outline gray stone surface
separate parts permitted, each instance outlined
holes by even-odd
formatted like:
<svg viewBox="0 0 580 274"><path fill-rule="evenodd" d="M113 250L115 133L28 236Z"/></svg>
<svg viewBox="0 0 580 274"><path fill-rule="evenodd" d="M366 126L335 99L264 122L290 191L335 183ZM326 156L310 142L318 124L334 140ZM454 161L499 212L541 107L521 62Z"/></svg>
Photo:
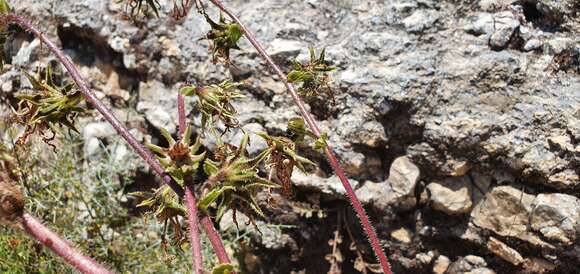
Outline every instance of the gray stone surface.
<svg viewBox="0 0 580 274"><path fill-rule="evenodd" d="M559 242L563 244L568 245L575 243L580 232L580 200L574 196L556 193L557 194L542 194L538 195L533 204L533 208L531 216L531 226L533 230L538 232L544 237L550 241L555 242Z"/></svg>
<svg viewBox="0 0 580 274"><path fill-rule="evenodd" d="M414 195L416 185L420 177L420 170L407 157L403 156L394 160L391 166L388 179L384 182L377 183L370 181L365 182L364 185L357 189L356 193L362 202L371 204L378 208L385 210L390 207L396 207L400 209L407 209L412 207L416 204L416 199Z"/></svg>
<svg viewBox="0 0 580 274"><path fill-rule="evenodd" d="M472 255L468 255L458 259L450 265L445 273L454 274L466 273L477 274L494 274L495 272L490 269L486 267L487 265L486 261L481 257L476 256Z"/></svg>

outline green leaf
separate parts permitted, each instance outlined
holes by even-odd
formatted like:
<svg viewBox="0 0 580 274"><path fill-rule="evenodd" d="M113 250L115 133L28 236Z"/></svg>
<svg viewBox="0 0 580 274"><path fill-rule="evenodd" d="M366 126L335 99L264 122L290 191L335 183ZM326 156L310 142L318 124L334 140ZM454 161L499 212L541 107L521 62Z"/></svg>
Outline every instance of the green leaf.
<svg viewBox="0 0 580 274"><path fill-rule="evenodd" d="M233 199L233 195L226 193L224 196L224 197L218 206L215 217L219 222L224 215L226 211L230 208L230 204L232 204Z"/></svg>
<svg viewBox="0 0 580 274"><path fill-rule="evenodd" d="M203 168L206 175L211 176L217 173L218 173L219 169L216 163L208 159L208 160L205 161L204 164Z"/></svg>
<svg viewBox="0 0 580 274"><path fill-rule="evenodd" d="M150 206L154 205L155 201L154 199L148 199L144 200L136 206L139 207L152 207Z"/></svg>
<svg viewBox="0 0 580 274"><path fill-rule="evenodd" d="M191 125L188 124L185 129L183 134L182 143L186 145L187 146L189 145L191 136L192 134L192 130ZM194 152L195 154L195 151Z"/></svg>
<svg viewBox="0 0 580 274"><path fill-rule="evenodd" d="M254 188L262 187L267 188L278 188L282 187L278 184L263 178L256 176L252 182L244 186L249 189Z"/></svg>
<svg viewBox="0 0 580 274"><path fill-rule="evenodd" d="M33 89L38 90L44 90L44 85L35 77L31 75L26 71L25 70L21 70L21 71L29 81L33 88Z"/></svg>
<svg viewBox="0 0 580 274"><path fill-rule="evenodd" d="M302 71L294 70L288 74L287 78L290 83L294 83L303 82L307 81L313 78L313 75L310 73L306 71Z"/></svg>
<svg viewBox="0 0 580 274"><path fill-rule="evenodd" d="M298 60L294 60L292 64L293 65L293 69L298 71L302 69L302 65Z"/></svg>
<svg viewBox="0 0 580 274"><path fill-rule="evenodd" d="M316 61L316 57L315 50L313 46L309 46L309 51L311 62L315 62Z"/></svg>
<svg viewBox="0 0 580 274"><path fill-rule="evenodd" d="M219 264L212 269L212 274L232 274L234 271L234 266L230 264Z"/></svg>
<svg viewBox="0 0 580 274"><path fill-rule="evenodd" d="M7 2L8 1L2 0L0 0L0 14L4 14L12 12L11 11L11 9Z"/></svg>
<svg viewBox="0 0 580 274"><path fill-rule="evenodd" d="M169 146L173 146L176 142L171 135L167 130L163 128L159 128L161 134L167 141L169 145Z"/></svg>
<svg viewBox="0 0 580 274"><path fill-rule="evenodd" d="M223 192L230 190L233 190L234 188L230 186L220 186L222 187L217 187L213 189L203 197L202 198L198 203L198 208L203 211L207 211L207 210L211 204L217 200Z"/></svg>
<svg viewBox="0 0 580 274"><path fill-rule="evenodd" d="M241 26L235 23L231 23L233 24L228 24L227 28L228 30L228 34L229 44L233 49L233 47L237 47L236 45L239 40L242 36L243 34Z"/></svg>
<svg viewBox="0 0 580 274"><path fill-rule="evenodd" d="M326 48L323 48L320 54L319 60L320 62L324 62L325 58L325 54Z"/></svg>
<svg viewBox="0 0 580 274"><path fill-rule="evenodd" d="M212 203L216 201L219 196L223 191L223 189L221 188L215 188L208 193L201 199L200 200L197 205L200 210L203 211L207 211L207 210Z"/></svg>
<svg viewBox="0 0 580 274"><path fill-rule="evenodd" d="M196 91L196 87L192 86L184 86L186 87L182 87L179 91L182 95L187 96L191 96L195 95Z"/></svg>
<svg viewBox="0 0 580 274"><path fill-rule="evenodd" d="M161 155L165 153L164 149L163 148L153 144L147 143L144 145L150 150L156 153Z"/></svg>
<svg viewBox="0 0 580 274"><path fill-rule="evenodd" d="M320 135L320 137L315 141L314 145L314 149L319 150L323 150L327 148L328 144L327 142L328 138L328 134L325 132Z"/></svg>
<svg viewBox="0 0 580 274"><path fill-rule="evenodd" d="M287 132L288 132L292 140L296 142L302 142L304 139L307 132L306 125L304 119L300 118L291 118L288 122L287 128Z"/></svg>

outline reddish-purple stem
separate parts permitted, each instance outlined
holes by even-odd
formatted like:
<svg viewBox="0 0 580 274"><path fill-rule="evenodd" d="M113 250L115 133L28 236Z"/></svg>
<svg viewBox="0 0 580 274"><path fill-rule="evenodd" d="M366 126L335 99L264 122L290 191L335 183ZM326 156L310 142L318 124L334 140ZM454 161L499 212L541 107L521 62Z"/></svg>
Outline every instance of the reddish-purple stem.
<svg viewBox="0 0 580 274"><path fill-rule="evenodd" d="M56 56L66 69L73 79L81 91L86 100L93 105L138 154L145 160L155 173L159 175L167 185L168 184L181 198L184 194L183 189L168 175L160 164L153 157L150 151L141 145L123 124L121 124L111 111L99 100L91 89L87 85L70 59L41 32L27 20L15 14L8 14L4 15L0 15L0 19L7 23L16 24L33 34L44 43L51 52ZM221 239L208 216L202 218L202 223L212 245L221 249L215 249L216 253L221 263L229 263L229 259L221 241Z"/></svg>
<svg viewBox="0 0 580 274"><path fill-rule="evenodd" d="M179 138L182 138L186 128L186 119L185 104L183 95L179 93L177 97L178 109L178 130Z"/></svg>
<svg viewBox="0 0 580 274"><path fill-rule="evenodd" d="M220 263L225 264L230 264L231 262L227 253L225 247L222 242L219 234L215 228L213 222L207 215L202 218L201 222L203 226L205 232L217 256Z"/></svg>
<svg viewBox="0 0 580 274"><path fill-rule="evenodd" d="M203 259L201 247L201 240L199 228L199 223L196 199L191 186L186 185L185 190L185 201L187 209L188 215L188 219L190 234L190 239L192 247L193 259L193 266L196 274L204 274L203 267Z"/></svg>
<svg viewBox="0 0 580 274"><path fill-rule="evenodd" d="M334 154L330 145L328 145L325 150L328 160L345 188L347 195L360 221L372 247L380 263L384 273L388 274L392 273L388 260L381 245L377 235L362 204L358 199L349 182L339 162ZM314 134L319 137L321 133L314 119L306 108L304 103L299 96L292 84L288 82L286 75L267 53L263 47L249 30L231 10L218 0L209 0L241 27L245 36L266 62L274 71L283 82L299 109L301 114Z"/></svg>
<svg viewBox="0 0 580 274"><path fill-rule="evenodd" d="M201 247L201 241L199 227L199 223L196 198L190 182L186 182L185 191L185 202L188 214L188 221L190 236L190 241L193 257L193 267L196 274L204 274L203 265L203 259ZM184 97L179 93L177 98L178 106L179 134L181 140L182 139L186 128L186 118Z"/></svg>
<svg viewBox="0 0 580 274"><path fill-rule="evenodd" d="M78 270L83 273L100 274L104 274L113 273L92 259L84 255L74 248L66 241L62 239L34 217L26 213L22 214L22 224L27 232L33 237L51 250L65 260L65 261Z"/></svg>

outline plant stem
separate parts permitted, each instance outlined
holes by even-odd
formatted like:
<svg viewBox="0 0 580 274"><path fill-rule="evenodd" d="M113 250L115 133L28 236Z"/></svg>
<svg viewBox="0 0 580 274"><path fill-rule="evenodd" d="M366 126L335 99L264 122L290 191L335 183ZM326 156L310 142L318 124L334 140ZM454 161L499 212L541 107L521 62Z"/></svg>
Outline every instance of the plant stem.
<svg viewBox="0 0 580 274"><path fill-rule="evenodd" d="M156 173L161 175L164 180L179 196L183 196L183 189L166 174L164 169L159 162L155 160L151 152L141 145L129 131L100 100L96 97L95 93L91 90L83 79L73 63L60 49L41 32L27 20L15 14L8 14L4 16L8 23L16 24L34 35L44 43L47 47L57 58L67 71L79 88L85 99L89 103L100 112L103 116L113 127L127 142L137 154L139 154Z"/></svg>
<svg viewBox="0 0 580 274"><path fill-rule="evenodd" d="M178 132L180 140L182 138L186 128L186 121L185 104L183 94L182 96L179 92L177 97L178 109Z"/></svg>
<svg viewBox="0 0 580 274"><path fill-rule="evenodd" d="M389 263L376 233L362 204L358 199L348 180L342 167L333 152L332 148L329 144L324 151L332 167L341 181L346 191L348 198L357 214L359 220L380 263L384 273L388 274L392 273ZM249 30L231 10L218 0L209 0L216 6L230 17L235 22L241 27L246 37L260 55L284 83L286 87L299 109L301 114L314 134L319 138L321 133L314 119L306 108L304 103L299 96L292 84L287 81L286 75L267 53L263 47Z"/></svg>
<svg viewBox="0 0 580 274"><path fill-rule="evenodd" d="M109 270L92 259L82 254L68 243L41 223L41 222L34 217L26 213L22 214L22 224L27 232L33 237L51 250L65 260L65 261L78 270L83 273L99 274L112 273Z"/></svg>
<svg viewBox="0 0 580 274"><path fill-rule="evenodd" d="M94 93L87 85L76 68L72 61L41 32L27 20L15 14L0 14L0 22L4 22L18 25L22 28L30 32L47 45L47 48L59 59L81 91L85 99L94 106L115 129L129 144L131 148L139 154L143 158L156 174L160 176L166 184L168 184L180 197L184 197L184 191L165 171L163 167L153 157L150 151L141 145L123 124L121 124L111 111L98 99ZM222 246L220 251L216 249L216 253L220 262L230 262L219 235L215 229L212 222L207 216L202 218L202 223L211 243L214 248Z"/></svg>
<svg viewBox="0 0 580 274"><path fill-rule="evenodd" d="M204 230L210 241L218 259L220 263L225 264L230 264L231 262L223 244L220 238L219 234L215 228L213 222L207 215L202 218L201 222L203 226Z"/></svg>
<svg viewBox="0 0 580 274"><path fill-rule="evenodd" d="M193 257L193 267L196 274L204 274L203 265L203 259L201 247L201 241L199 227L199 223L196 199L191 182L186 182L185 191L185 200L188 216L188 221L190 237L190 241ZM182 139L186 128L186 117L184 99L183 95L178 94L177 98L178 106L179 132L180 139Z"/></svg>

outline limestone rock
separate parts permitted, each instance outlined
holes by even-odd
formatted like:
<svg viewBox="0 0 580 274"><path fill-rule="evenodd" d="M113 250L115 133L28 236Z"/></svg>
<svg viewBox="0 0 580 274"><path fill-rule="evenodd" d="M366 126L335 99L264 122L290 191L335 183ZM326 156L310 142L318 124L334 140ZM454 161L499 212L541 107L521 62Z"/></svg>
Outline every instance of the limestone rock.
<svg viewBox="0 0 580 274"><path fill-rule="evenodd" d="M580 232L580 200L573 196L565 194L555 193L553 194L539 194L532 204L531 222L531 226L534 231L538 231L542 236L551 241L560 243L566 245L570 245L576 241Z"/></svg>
<svg viewBox="0 0 580 274"><path fill-rule="evenodd" d="M478 227L489 230L499 235L506 237L514 237L540 247L551 248L551 246L530 230L529 216L532 213L535 196L523 192L510 186L500 186L492 189L478 205L471 211L471 222Z"/></svg>
<svg viewBox="0 0 580 274"><path fill-rule="evenodd" d="M433 268L432 270L433 274L445 274L451 262L449 258L443 255L440 255L436 260L434 263Z"/></svg>
<svg viewBox="0 0 580 274"><path fill-rule="evenodd" d="M466 176L459 178L449 178L441 182L433 182L426 186L430 194L430 198L431 206L435 209L450 214L462 214L470 212L473 204L471 198L472 194L469 180Z"/></svg>
<svg viewBox="0 0 580 274"><path fill-rule="evenodd" d="M307 175L296 169L295 169L292 175L292 180L295 186L301 188L316 190L336 198L346 199L346 192L339 178L335 175L328 178L324 178L314 175ZM354 190L356 189L359 183L358 181L351 179L349 181Z"/></svg>
<svg viewBox="0 0 580 274"><path fill-rule="evenodd" d="M417 33L422 32L431 27L436 22L438 18L437 13L431 10L421 10L416 11L411 15L404 19L402 21L405 27L408 32Z"/></svg>
<svg viewBox="0 0 580 274"><path fill-rule="evenodd" d="M414 193L416 184L418 183L420 176L420 170L407 157L403 156L396 159L392 164L390 169L389 178L384 182L377 183L369 181L365 182L363 186L356 190L356 193L363 203L369 203L380 209L385 209L391 206L394 206L400 209L407 209L412 207L416 204Z"/></svg>
<svg viewBox="0 0 580 274"><path fill-rule="evenodd" d="M452 274L461 274L465 273L478 274L494 274L495 272L490 269L486 267L487 265L486 261L482 258L477 256L472 255L468 255L464 257L461 257L457 260L451 264L445 273Z"/></svg>
<svg viewBox="0 0 580 274"><path fill-rule="evenodd" d="M408 229L404 228L400 228L400 229L395 230L390 234L392 238L402 243L407 244L411 243L412 239L412 234Z"/></svg>
<svg viewBox="0 0 580 274"><path fill-rule="evenodd" d="M487 244L487 248L492 252L501 258L507 261L516 266L520 265L524 262L524 258L520 255L518 251L510 247L504 243L495 238L491 237L490 238Z"/></svg>
<svg viewBox="0 0 580 274"><path fill-rule="evenodd" d="M84 126L82 131L84 142L84 154L86 158L93 155L99 151L102 141L109 137L113 136L117 133L112 126L108 123L104 122L93 122L95 123L90 123Z"/></svg>
<svg viewBox="0 0 580 274"><path fill-rule="evenodd" d="M272 57L281 59L282 60L292 57L296 57L301 51L309 49L303 42L298 41L281 39L274 39L270 44L268 50L269 53Z"/></svg>

